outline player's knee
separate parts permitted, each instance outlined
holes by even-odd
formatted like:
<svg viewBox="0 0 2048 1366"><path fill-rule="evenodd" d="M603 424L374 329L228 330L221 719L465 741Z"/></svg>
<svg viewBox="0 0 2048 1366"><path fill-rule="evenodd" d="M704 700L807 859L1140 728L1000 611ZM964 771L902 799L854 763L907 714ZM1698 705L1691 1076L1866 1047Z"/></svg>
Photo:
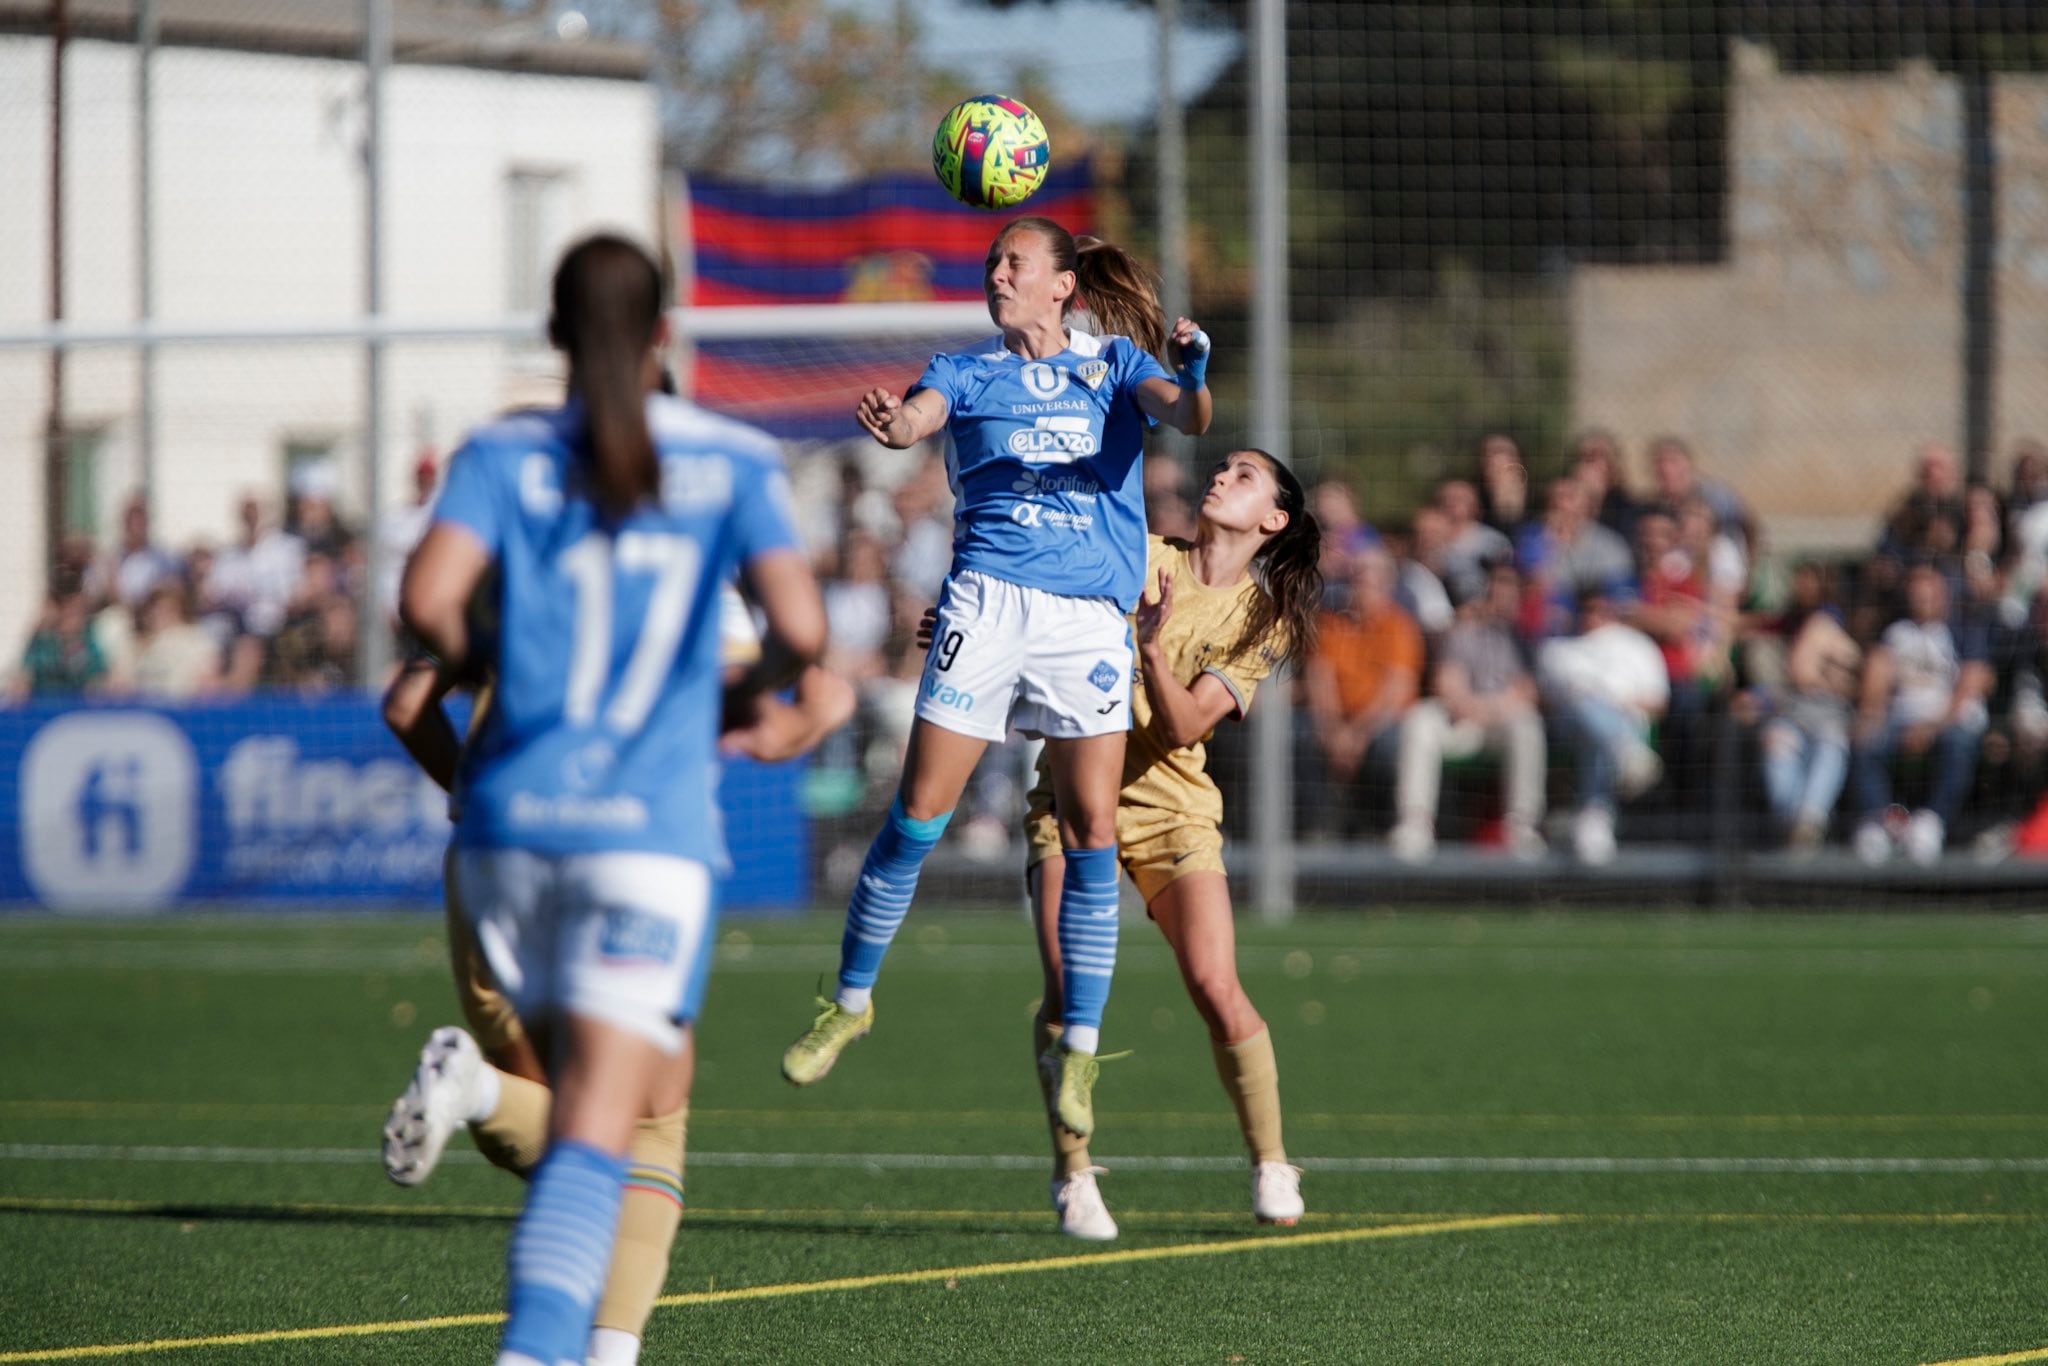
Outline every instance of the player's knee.
<svg viewBox="0 0 2048 1366"><path fill-rule="evenodd" d="M1108 848L1116 843L1115 810L1078 812L1066 825L1062 832L1062 843L1067 850Z"/></svg>

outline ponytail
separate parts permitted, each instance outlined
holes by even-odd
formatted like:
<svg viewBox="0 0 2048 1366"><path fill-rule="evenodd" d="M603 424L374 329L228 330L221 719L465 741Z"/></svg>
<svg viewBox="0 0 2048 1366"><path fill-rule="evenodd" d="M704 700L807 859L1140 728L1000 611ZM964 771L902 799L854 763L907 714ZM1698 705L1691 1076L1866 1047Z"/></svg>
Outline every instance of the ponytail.
<svg viewBox="0 0 2048 1366"><path fill-rule="evenodd" d="M1315 649L1318 613L1323 595L1323 578L1320 570L1321 536L1319 525L1307 509L1305 490L1293 472L1270 453L1253 447L1245 449L1265 462L1277 485L1276 506L1288 515L1288 524L1263 545L1252 560L1264 590L1254 601L1244 627L1228 656L1234 661L1277 634L1274 664L1297 665Z"/></svg>
<svg viewBox="0 0 2048 1366"><path fill-rule="evenodd" d="M621 237L601 234L580 241L565 254L553 278L550 338L570 358L572 389L583 402L586 416L586 454L598 504L609 516L622 517L659 491L659 470L646 420L645 362L661 318L662 281L659 268L645 251Z"/></svg>
<svg viewBox="0 0 2048 1366"><path fill-rule="evenodd" d="M1091 315L1101 324L1104 334L1128 336L1146 351L1162 357L1166 350L1167 332L1154 276L1134 256L1114 244L1085 235L1077 239L1077 291Z"/></svg>
<svg viewBox="0 0 2048 1366"><path fill-rule="evenodd" d="M1020 229L1036 232L1045 239L1056 270L1074 272L1077 283L1062 312L1070 313L1077 304L1084 307L1096 322L1098 334L1126 336L1153 355L1164 357L1168 332L1153 274L1132 255L1116 245L1091 236L1075 237L1051 218L1024 215L1007 223L997 237L998 244Z"/></svg>

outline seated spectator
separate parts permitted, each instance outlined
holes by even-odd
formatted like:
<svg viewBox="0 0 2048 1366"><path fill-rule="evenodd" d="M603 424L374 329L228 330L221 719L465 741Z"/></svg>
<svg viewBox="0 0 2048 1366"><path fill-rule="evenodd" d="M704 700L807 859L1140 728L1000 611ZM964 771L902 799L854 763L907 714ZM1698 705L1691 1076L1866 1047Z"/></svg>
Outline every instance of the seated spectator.
<svg viewBox="0 0 2048 1366"><path fill-rule="evenodd" d="M1341 481L1327 480L1316 485L1309 494L1311 512L1322 531L1319 567L1324 583L1324 607L1329 610L1342 610L1352 574L1353 561L1362 548L1381 544L1377 532L1360 517L1352 490Z"/></svg>
<svg viewBox="0 0 2048 1366"><path fill-rule="evenodd" d="M1477 599L1484 592L1489 568L1512 557L1512 544L1508 536L1482 519L1482 508L1478 489L1466 480L1449 480L1438 486L1433 504L1443 517L1444 527L1438 557L1439 572L1455 606Z"/></svg>
<svg viewBox="0 0 2048 1366"><path fill-rule="evenodd" d="M1899 756L1928 756L1931 766L1929 799L1906 823L1901 840L1907 857L1922 865L1935 863L1975 775L1979 738L1988 724L1985 703L1992 681L1980 632L1952 628L1949 583L1936 567L1922 562L1907 571L1906 616L1891 625L1868 657L1854 739L1852 771L1861 823L1854 836L1855 853L1867 863L1882 863L1893 847L1883 819L1892 799L1890 764Z"/></svg>
<svg viewBox="0 0 2048 1366"><path fill-rule="evenodd" d="M1148 533L1174 539L1191 540L1195 534L1196 520L1190 497L1188 466L1185 461L1173 455L1152 454L1145 457L1142 475Z"/></svg>
<svg viewBox="0 0 2048 1366"><path fill-rule="evenodd" d="M1502 757L1506 846L1517 858L1532 859L1542 856L1546 848L1538 827L1545 805L1546 742L1535 685L1525 665L1514 627L1522 596L1522 577L1512 564L1500 564L1490 572L1485 593L1462 609L1459 622L1446 634L1432 676L1432 696L1411 707L1401 728L1397 780L1397 822L1389 838L1391 852L1406 862L1424 862L1434 855L1437 808L1444 760L1491 754Z"/></svg>
<svg viewBox="0 0 2048 1366"><path fill-rule="evenodd" d="M1913 483L1891 508L1877 546L1878 553L1906 560L1952 554L1961 540L1964 512L1961 476L1954 451L1939 442L1927 442L1916 452Z"/></svg>
<svg viewBox="0 0 2048 1366"><path fill-rule="evenodd" d="M1526 524L1516 538L1517 562L1527 579L1535 617L1523 619L1525 635L1534 640L1569 631L1578 599L1591 592L1624 599L1634 596L1635 561L1628 544L1610 529L1590 519L1587 489L1574 478L1566 475L1550 485L1543 519Z"/></svg>
<svg viewBox="0 0 2048 1366"><path fill-rule="evenodd" d="M914 596L925 603L935 602L951 565L953 537L952 500L942 460L929 456L892 493L892 504L902 530L890 564L893 577Z"/></svg>
<svg viewBox="0 0 2048 1366"><path fill-rule="evenodd" d="M1995 611L2004 586L2006 517L1998 495L1987 485L1973 484L1964 493L1961 539L1958 547L1963 614L1974 620L1982 620Z"/></svg>
<svg viewBox="0 0 2048 1366"><path fill-rule="evenodd" d="M211 575L201 583L202 597L239 615L243 630L265 640L280 631L302 575L306 551L305 543L280 527L268 524L263 503L253 494L244 495L238 511L241 533L238 543L217 553Z"/></svg>
<svg viewBox="0 0 2048 1366"><path fill-rule="evenodd" d="M53 584L22 656L19 672L11 690L16 700L44 698L74 697L99 690L108 677L108 665L97 641L80 570L60 565L53 577Z"/></svg>
<svg viewBox="0 0 2048 1366"><path fill-rule="evenodd" d="M153 544L147 499L139 492L130 497L123 509L120 546L113 552L105 586L106 599L132 611L139 610L158 584L179 577L182 570L177 558Z"/></svg>
<svg viewBox="0 0 2048 1366"><path fill-rule="evenodd" d="M1732 487L1701 472L1689 447L1677 437L1664 436L1652 443L1650 456L1655 490L1647 504L1676 518L1684 504L1694 497L1703 498L1714 513L1718 531L1733 536L1752 520L1746 505Z"/></svg>
<svg viewBox="0 0 2048 1366"><path fill-rule="evenodd" d="M333 503L338 485L338 476L332 460L322 459L301 466L293 473L287 519L288 529L301 540L308 550L341 560L355 535L337 516Z"/></svg>
<svg viewBox="0 0 2048 1366"><path fill-rule="evenodd" d="M1484 523L1511 537L1529 515L1528 499L1529 477L1517 442L1508 434L1496 432L1487 435L1481 440L1477 486Z"/></svg>
<svg viewBox="0 0 2048 1366"><path fill-rule="evenodd" d="M1695 511L1692 549L1679 545L1679 521L1658 507L1638 518L1639 598L1631 615L1632 623L1656 641L1665 659L1671 694L1660 748L1674 781L1666 786L1671 801L1680 808L1697 808L1705 802L1713 751L1711 718L1733 682L1730 655L1737 618L1732 603L1733 586L1714 582L1713 547L1699 547L1700 517ZM1687 503L1697 509L1698 499Z"/></svg>
<svg viewBox="0 0 2048 1366"><path fill-rule="evenodd" d="M1764 786L1771 811L1793 852L1808 853L1820 846L1848 773L1850 728L1860 687L1862 651L1848 632L1828 590L1826 571L1818 562L1805 561L1794 568L1791 587L1792 601L1778 632L1787 645L1781 684L1773 689L1773 709L1760 732Z"/></svg>
<svg viewBox="0 0 2048 1366"><path fill-rule="evenodd" d="M190 620L186 586L180 581L158 582L138 614L135 642L127 677L121 681L139 696L182 701L215 692L220 688L222 651L210 633Z"/></svg>
<svg viewBox="0 0 2048 1366"><path fill-rule="evenodd" d="M1648 728L1664 713L1670 694L1662 653L1647 635L1622 621L1610 596L1594 588L1580 597L1577 635L1553 638L1542 646L1538 659L1539 686L1574 753L1579 808L1574 825L1574 851L1582 862L1595 866L1609 863L1616 853L1615 804L1647 790L1661 777L1662 763L1648 742Z"/></svg>
<svg viewBox="0 0 2048 1366"><path fill-rule="evenodd" d="M1388 547L1396 558L1395 600L1415 621L1426 637L1435 638L1452 624L1455 609L1438 571L1448 521L1436 507L1426 504L1414 512L1408 534L1398 546L1389 541Z"/></svg>
<svg viewBox="0 0 2048 1366"><path fill-rule="evenodd" d="M396 623L399 584L407 559L424 535L430 522L439 477L438 464L431 451L423 451L415 461L412 473L412 494L409 501L391 505L377 515L372 533L377 543L381 559L377 598L379 610L388 621Z"/></svg>
<svg viewBox="0 0 2048 1366"><path fill-rule="evenodd" d="M1304 678L1311 745L1304 757L1303 778L1311 794L1302 811L1304 828L1312 835L1343 834L1372 773L1384 773L1393 767L1403 717L1418 695L1424 659L1422 636L1415 622L1393 599L1395 564L1385 549L1372 548L1355 559L1348 604L1343 611L1321 614L1317 649L1307 662Z"/></svg>
<svg viewBox="0 0 2048 1366"><path fill-rule="evenodd" d="M339 568L333 558L321 552L309 552L305 558L301 580L281 628L273 639L265 662L264 681L273 685L319 692L344 686L353 680L355 659L355 615L352 603L342 588Z"/></svg>
<svg viewBox="0 0 2048 1366"><path fill-rule="evenodd" d="M2037 504L2048 500L2048 446L2031 437L2021 439L2014 444L2009 486L2005 501L2009 519L2008 534L2016 531L2018 519Z"/></svg>
<svg viewBox="0 0 2048 1366"><path fill-rule="evenodd" d="M864 530L853 529L846 535L839 577L827 580L822 590L830 640L826 665L842 677L857 685L885 673L884 646L889 642L893 620L886 564L879 541Z"/></svg>
<svg viewBox="0 0 2048 1366"><path fill-rule="evenodd" d="M1587 490L1590 515L1602 525L1615 532L1627 544L1633 545L1635 520L1641 507L1626 485L1619 442L1612 433L1602 428L1590 428L1578 435L1573 442L1573 462L1568 472Z"/></svg>

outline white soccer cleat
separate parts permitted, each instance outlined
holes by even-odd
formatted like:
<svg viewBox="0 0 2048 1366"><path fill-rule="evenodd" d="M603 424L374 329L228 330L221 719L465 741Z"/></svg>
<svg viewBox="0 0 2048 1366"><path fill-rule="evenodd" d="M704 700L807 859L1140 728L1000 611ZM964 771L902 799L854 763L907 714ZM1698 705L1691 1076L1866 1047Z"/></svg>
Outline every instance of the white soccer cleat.
<svg viewBox="0 0 2048 1366"><path fill-rule="evenodd" d="M1298 1223L1306 1210L1300 1191L1301 1169L1284 1162L1268 1161L1256 1164L1252 1173L1252 1199L1254 1216L1260 1224L1292 1226Z"/></svg>
<svg viewBox="0 0 2048 1366"><path fill-rule="evenodd" d="M433 1031L422 1051L410 1085L392 1106L383 1129L382 1158L387 1177L396 1184L409 1187L423 1183L433 1171L452 1133L465 1124L476 1108L480 1074L487 1065L474 1041L463 1029L450 1026Z"/></svg>
<svg viewBox="0 0 2048 1366"><path fill-rule="evenodd" d="M1118 1227L1108 1210L1095 1179L1097 1175L1106 1174L1105 1168L1090 1166L1063 1178L1055 1178L1050 1184L1051 1201L1060 1218L1060 1231L1067 1236L1090 1241L1110 1241L1118 1237Z"/></svg>

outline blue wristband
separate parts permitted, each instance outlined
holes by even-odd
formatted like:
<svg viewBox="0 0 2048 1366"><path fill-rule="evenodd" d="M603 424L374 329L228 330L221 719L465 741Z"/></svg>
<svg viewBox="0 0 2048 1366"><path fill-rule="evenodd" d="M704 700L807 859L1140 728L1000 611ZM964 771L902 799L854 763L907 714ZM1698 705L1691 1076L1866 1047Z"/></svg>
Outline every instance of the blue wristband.
<svg viewBox="0 0 2048 1366"><path fill-rule="evenodd" d="M1207 333L1198 329L1190 341L1180 347L1180 361L1175 373L1176 382L1185 390L1199 390L1205 387L1207 366L1211 352L1211 343Z"/></svg>

